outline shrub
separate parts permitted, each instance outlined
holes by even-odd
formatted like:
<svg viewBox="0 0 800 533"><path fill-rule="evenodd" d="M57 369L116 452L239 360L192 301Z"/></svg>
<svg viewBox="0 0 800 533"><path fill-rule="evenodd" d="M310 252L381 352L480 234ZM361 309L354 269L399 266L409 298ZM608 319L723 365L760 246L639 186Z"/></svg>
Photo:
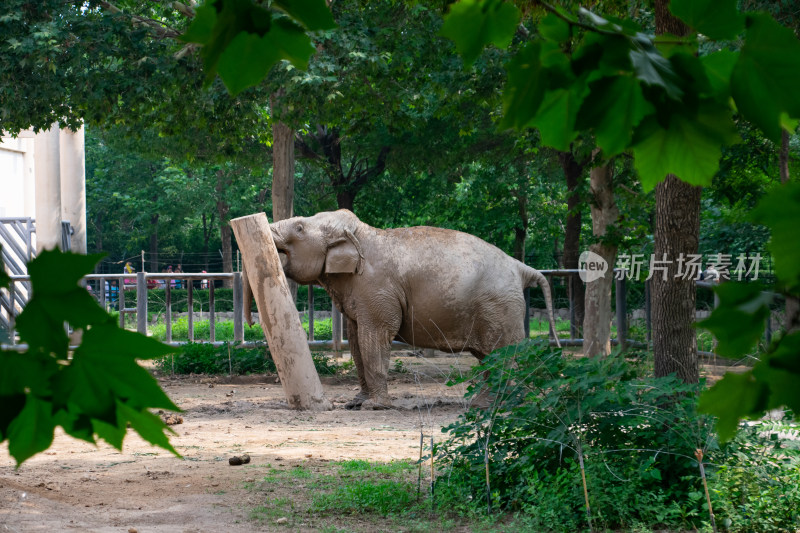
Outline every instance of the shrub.
<svg viewBox="0 0 800 533"><path fill-rule="evenodd" d="M218 346L208 343L190 343L182 346L179 353L156 360L157 367L164 373L187 374L235 374L268 373L275 371L275 366L265 346L256 348L242 348L234 346L228 343Z"/></svg>
<svg viewBox="0 0 800 533"><path fill-rule="evenodd" d="M188 317L182 317L172 322L172 341L177 342L188 341ZM215 326L215 340L220 341L234 341L233 321L216 321ZM315 340L332 340L332 329L331 318L314 321ZM194 340L210 340L209 320L194 320ZM244 340L255 342L264 341L265 337L259 323L252 326L244 325ZM152 337L164 342L166 338L166 326L163 322L151 326ZM308 323L303 321L302 325L307 334L308 331Z"/></svg>
<svg viewBox="0 0 800 533"><path fill-rule="evenodd" d="M585 475L594 527L600 529L666 528L687 529L707 527L710 520L694 450L703 449L717 523L739 531L796 529L800 495L796 451L780 447L765 464L766 448L753 440L754 432L740 435L739 440L720 449L712 430L713 418L697 414L695 407L700 386L685 385L673 377L659 378L642 377L635 366L618 354L603 358L572 358L535 341L496 351L475 368L468 395L480 394L492 401L489 409L471 409L447 428L448 438L436 447L439 464L446 468L435 486L439 506L468 514L486 512L489 502L493 509L519 513L521 522L535 530L572 531L588 528L582 479ZM752 467L760 464L757 476Z"/></svg>

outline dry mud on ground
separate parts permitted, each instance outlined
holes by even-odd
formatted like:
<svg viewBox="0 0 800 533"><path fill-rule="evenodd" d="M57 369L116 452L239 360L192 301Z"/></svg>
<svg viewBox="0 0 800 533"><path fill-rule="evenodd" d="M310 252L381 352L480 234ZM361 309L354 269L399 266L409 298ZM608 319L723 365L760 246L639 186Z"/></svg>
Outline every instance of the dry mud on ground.
<svg viewBox="0 0 800 533"><path fill-rule="evenodd" d="M264 494L247 489L270 468L289 468L301 464L310 469L323 469L328 462L355 459L384 462L419 458L420 430L439 439L442 427L451 423L467 408L463 400L464 386L446 387L447 378L466 371L476 361L467 355L430 358L398 357L409 372L390 374L390 393L403 409L383 411L346 411L343 405L357 393L356 377L322 378L327 397L335 402L334 411L314 413L289 410L275 376L210 377L198 376L158 379L167 393L182 410L183 423L171 427L178 433L170 438L183 460L150 445L129 431L122 453L103 443L96 447L73 439L57 431L53 446L16 470L4 444L0 449L0 533L78 531L103 532L183 532L315 531L313 524L294 523L289 527L250 518L252 509L263 503ZM252 462L241 466L229 466L229 457L248 453ZM304 491L300 483L294 490Z"/></svg>

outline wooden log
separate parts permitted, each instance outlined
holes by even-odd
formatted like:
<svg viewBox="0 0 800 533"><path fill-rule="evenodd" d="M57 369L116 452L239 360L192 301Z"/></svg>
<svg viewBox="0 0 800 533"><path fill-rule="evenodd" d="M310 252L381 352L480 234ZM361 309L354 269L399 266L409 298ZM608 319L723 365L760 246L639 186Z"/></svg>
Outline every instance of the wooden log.
<svg viewBox="0 0 800 533"><path fill-rule="evenodd" d="M247 273L248 281L254 293L260 320L289 406L294 409L325 410L332 409L331 403L326 399L308 347L307 340L291 295L272 236L267 217L263 212L253 215L233 219L231 223Z"/></svg>

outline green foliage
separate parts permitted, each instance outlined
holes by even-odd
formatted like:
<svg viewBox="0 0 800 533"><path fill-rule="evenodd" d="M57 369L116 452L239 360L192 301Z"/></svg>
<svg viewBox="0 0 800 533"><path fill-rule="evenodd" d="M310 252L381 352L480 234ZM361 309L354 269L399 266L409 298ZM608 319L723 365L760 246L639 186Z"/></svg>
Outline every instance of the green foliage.
<svg viewBox="0 0 800 533"><path fill-rule="evenodd" d="M184 41L203 45L201 52L208 81L218 72L233 97L245 88L259 83L279 60L287 60L300 69L307 68L309 58L315 51L306 31L333 29L335 25L331 14L323 0L314 0L302 2L287 0L274 1L267 9L249 0L209 0L197 9L195 19L182 37ZM278 8L289 16L280 16L273 8Z"/></svg>
<svg viewBox="0 0 800 533"><path fill-rule="evenodd" d="M535 531L575 531L587 529L582 481L585 474L594 528L600 530L702 529L708 526L708 515L695 450L702 450L717 523L736 531L791 529L796 524L799 492L793 489L800 478L798 444L779 436L779 432L797 437L797 429L782 423L766 423L751 427L722 449L713 436L710 418L695 412L699 388L681 383L675 377L659 378L640 377L651 370L637 367L616 354L606 358L572 358L538 343L528 343L494 352L475 371L476 381L467 394L479 394L490 402L490 407L470 410L447 428L448 438L436 448L438 465L445 465L435 486L438 506L469 515L485 513L489 496L493 508L515 513L521 525ZM778 496L788 487L785 498Z"/></svg>
<svg viewBox="0 0 800 533"><path fill-rule="evenodd" d="M399 513L409 508L416 498L415 489L411 482L381 481L355 481L349 484L337 488L331 492L314 496L311 510L320 513L327 513L331 512L356 514L369 513L375 513L385 516L392 513Z"/></svg>
<svg viewBox="0 0 800 533"><path fill-rule="evenodd" d="M189 343L180 347L178 353L166 356L156 360L156 364L160 371L166 374L229 374L238 375L256 373L260 374L276 372L276 368L265 346L260 348L249 348L237 347L227 342L220 346L207 343Z"/></svg>
<svg viewBox="0 0 800 533"><path fill-rule="evenodd" d="M472 409L446 429L450 436L436 451L447 466L436 487L438 501L444 506L456 506L469 513L485 509L487 489L491 494L493 508L522 511L537 529L576 530L584 526L580 457L584 459L595 526L626 529L641 523L689 526L665 511L671 501L699 510L686 496L698 486L696 461L692 458L695 448L705 449L710 441L711 427L706 418L695 414L696 390L673 377L657 379L639 377L634 367L617 354L604 358L571 358L536 342L502 349L488 356L473 375L486 377L470 386L469 394L481 394L492 402L489 409ZM486 458L489 464L490 486L486 488Z"/></svg>
<svg viewBox="0 0 800 533"><path fill-rule="evenodd" d="M509 45L520 18L520 12L513 4L507 3L502 0L463 0L451 5L449 14L439 33L453 40L466 65L471 66L478 57L485 45L492 44L502 48Z"/></svg>
<svg viewBox="0 0 800 533"><path fill-rule="evenodd" d="M645 33L635 21L601 17L582 8L577 17L562 9L544 5L550 13L538 25L538 38L525 44L507 64L508 80L505 86L502 128L538 127L544 144L566 152L579 133L593 133L606 159L630 149L635 155L635 165L645 190L650 190L669 173L695 185L709 185L719 166L722 147L740 140L734 129L732 101L737 110L774 140L779 139L785 116L800 118L800 99L794 89L796 80L785 73L800 71L800 43L791 31L763 13L739 13L735 0L720 2L679 0L670 2L670 9L693 29L712 39L731 40L747 28L741 52L723 51L703 61L696 56L699 51L695 34L685 38L669 36L670 43L662 43ZM445 19L446 35L455 41L467 64L488 41L480 32L466 31L498 8L495 0L469 2L470 10L453 8ZM511 41L516 28L496 25L491 42ZM573 34L570 46L561 46Z"/></svg>
<svg viewBox="0 0 800 533"><path fill-rule="evenodd" d="M129 423L146 441L177 454L164 433L168 428L159 418L149 412L150 408L178 410L146 370L137 364L137 359L154 359L170 353L173 349L147 337L120 329L115 320L101 309L85 289L77 285L80 279L93 270L99 256L85 256L55 251L44 251L28 265L33 291L31 299L17 319L17 327L22 341L29 345L26 353L0 352L0 402L4 406L0 421L0 441L9 440L9 452L19 465L32 456L48 448L52 442L55 427L60 426L72 437L94 443L98 437L120 450ZM82 342L69 357L68 349L70 340L64 328L65 323L75 330L82 330Z"/></svg>
<svg viewBox="0 0 800 533"><path fill-rule="evenodd" d="M740 418L758 418L771 409L787 405L796 413L800 412L800 393L796 385L800 375L800 332L794 330L777 338L751 369L742 374L728 374L701 397L700 408L719 417L718 431L722 440L730 439L735 433ZM728 357L737 357L754 349L764 330L771 296L762 292L760 286L730 282L714 289L720 297L720 305L700 326L710 330L720 342L719 354ZM769 248L774 256L778 287L782 287L787 297L800 297L800 269L793 261L798 259L796 233L800 208L800 184L792 184L778 188L762 200L753 212L753 218L769 227L773 236Z"/></svg>

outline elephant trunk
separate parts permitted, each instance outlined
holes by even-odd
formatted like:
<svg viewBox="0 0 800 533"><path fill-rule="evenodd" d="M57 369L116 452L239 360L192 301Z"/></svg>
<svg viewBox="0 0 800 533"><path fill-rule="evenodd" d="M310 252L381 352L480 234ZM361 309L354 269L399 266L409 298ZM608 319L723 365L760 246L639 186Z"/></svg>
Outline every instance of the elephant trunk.
<svg viewBox="0 0 800 533"><path fill-rule="evenodd" d="M538 271L529 267L525 267L530 270L529 275L529 280L525 287L540 286L543 292L547 311L551 334L555 340L556 344L560 349L561 346L558 337L555 323L551 291L550 285L545 276Z"/></svg>

